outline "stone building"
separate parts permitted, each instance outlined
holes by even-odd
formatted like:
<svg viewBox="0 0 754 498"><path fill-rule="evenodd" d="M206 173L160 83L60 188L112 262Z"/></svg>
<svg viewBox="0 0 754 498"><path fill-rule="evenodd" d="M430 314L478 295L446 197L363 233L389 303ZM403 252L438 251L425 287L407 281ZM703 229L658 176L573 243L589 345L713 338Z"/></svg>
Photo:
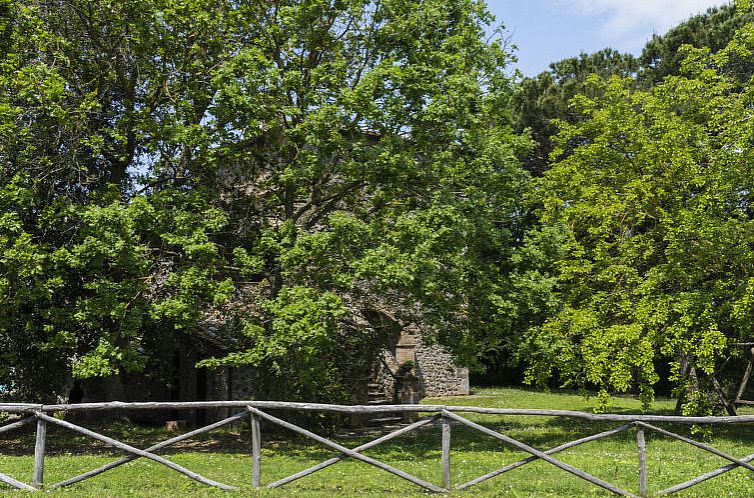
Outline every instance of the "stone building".
<svg viewBox="0 0 754 498"><path fill-rule="evenodd" d="M374 370L370 386L370 392L374 398L380 393L390 402L405 404L415 403L426 397L469 395L469 369L456 366L450 353L440 345L429 345L424 343L420 332L417 328L409 326L402 330L393 348L384 352Z"/></svg>
<svg viewBox="0 0 754 498"><path fill-rule="evenodd" d="M83 401L209 401L254 399L255 370L252 366L238 367L196 368L196 364L203 359L224 354L223 346L231 339L223 336L221 322L205 321L200 333L193 337L184 337L171 346L173 355L167 355L161 373L153 373L168 382L156 382L145 374L124 374L104 379L93 379L82 383L84 390ZM441 346L424 344L419 329L409 326L400 328L391 347L376 358L371 375L363 380L363 387L354 394L354 403L370 403L401 404L416 403L425 397L469 395L469 381L468 370L454 365L452 355ZM215 408L180 411L129 413L128 417L135 421L160 424L170 420L180 420L191 426L199 426L229 416L229 409Z"/></svg>

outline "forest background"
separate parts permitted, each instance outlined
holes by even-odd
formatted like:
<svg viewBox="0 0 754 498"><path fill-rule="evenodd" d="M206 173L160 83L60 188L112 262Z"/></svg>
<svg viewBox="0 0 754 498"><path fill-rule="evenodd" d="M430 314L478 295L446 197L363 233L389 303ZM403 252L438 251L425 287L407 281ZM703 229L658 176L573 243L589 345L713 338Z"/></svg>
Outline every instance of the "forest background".
<svg viewBox="0 0 754 498"><path fill-rule="evenodd" d="M259 373L257 396L345 403L377 354L392 338L395 324L418 324L425 338L449 347L459 363L477 370L520 372L528 383L598 389L604 409L612 392L635 392L650 404L657 387L674 391L685 414L719 411L716 383L729 391L740 376L743 349L736 344L753 340L754 285L753 84L754 11L748 2L712 9L649 41L639 58L609 49L556 62L536 78L521 78L509 69L514 53L482 1L470 0L322 0L253 2L189 0L107 1L0 0L0 384L18 400L47 400L61 393L71 378L90 379L138 371L159 383L168 380L169 357L182 341L207 342L202 324L210 320L223 324L211 339L224 353L209 355L197 366L252 365Z"/></svg>

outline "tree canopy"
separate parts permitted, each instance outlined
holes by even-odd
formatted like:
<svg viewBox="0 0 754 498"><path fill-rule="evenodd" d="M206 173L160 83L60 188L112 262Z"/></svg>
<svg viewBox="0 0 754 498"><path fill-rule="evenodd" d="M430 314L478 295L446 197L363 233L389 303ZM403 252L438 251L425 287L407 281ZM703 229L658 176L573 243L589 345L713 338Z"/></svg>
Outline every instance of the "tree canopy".
<svg viewBox="0 0 754 498"><path fill-rule="evenodd" d="M539 176L549 168L550 156L554 147L552 137L558 132L558 127L555 123L556 118L570 123L580 119L580 114L570 107L570 100L577 95L588 93L591 89L587 84L587 79L594 75L606 78L614 75L627 77L636 74L639 66L638 61L634 56L608 48L592 54L582 53L577 57L572 57L550 64L550 69L532 78L523 78L520 92L513 104L516 128L520 132L528 131L538 145L523 158L523 166L535 176Z"/></svg>
<svg viewBox="0 0 754 498"><path fill-rule="evenodd" d="M201 320L221 317L226 356L206 360L205 365L224 363L257 365L280 395L342 398L394 332L387 323L419 323L427 339L449 345L461 361L473 364L480 351L496 348L510 323L512 288L505 275L521 227L517 201L527 179L515 161L530 141L513 133L509 109L514 87L505 69L510 58L501 41L484 33L491 19L482 2L395 0L224 2L155 0L137 1L4 1L4 58L0 68L0 162L2 166L0 261L2 367L0 382L14 385L29 398L53 393L62 372L84 378L159 367L164 345L185 334L201 342Z"/></svg>
<svg viewBox="0 0 754 498"><path fill-rule="evenodd" d="M529 379L544 382L556 371L566 384L603 387L604 392L637 390L649 401L658 378L656 365L671 364L671 377L686 400L685 410L692 414L711 409L709 399L698 393L711 389L726 360L742 351L735 344L751 340L751 279L752 189L750 115L752 94L750 85L741 86L736 68L751 56L752 29L748 26L718 53L686 46L682 75L668 77L648 90L637 90L632 78L588 79L597 97L578 96L571 102L585 117L575 124L560 121L559 147L578 142L565 157L557 147L552 157L561 157L542 178L537 189L541 197L540 217L542 224L562 230L565 254L553 262L563 307L526 338L532 366Z"/></svg>
<svg viewBox="0 0 754 498"><path fill-rule="evenodd" d="M639 58L608 49L555 62L542 75L517 81L505 41L481 0L276 0L267 2L186 0L0 0L0 382L28 401L56 396L67 380L140 372L164 383L171 353L188 342L199 351L201 369L233 364L257 367L256 396L348 402L381 350L409 323L420 328L425 341L447 345L459 363L480 369L486 361L520 361L532 382L600 389L605 402L610 391L636 391L649 403L659 378L670 377L689 414L715 409L705 391L727 389L738 342L750 341L753 296L751 179L752 35L750 4L712 9L651 40Z"/></svg>

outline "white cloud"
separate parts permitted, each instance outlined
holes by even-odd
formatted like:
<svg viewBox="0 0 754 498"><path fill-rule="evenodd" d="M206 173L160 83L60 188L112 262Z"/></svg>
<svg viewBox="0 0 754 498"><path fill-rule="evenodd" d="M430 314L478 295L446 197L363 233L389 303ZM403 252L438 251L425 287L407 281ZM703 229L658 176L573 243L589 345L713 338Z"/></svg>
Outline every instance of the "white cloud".
<svg viewBox="0 0 754 498"><path fill-rule="evenodd" d="M642 43L652 31L660 34L665 32L671 27L696 14L703 12L710 7L722 5L731 2L723 0L573 0L556 0L561 7L586 15L604 17L605 21L601 28L601 35L607 39L620 40L629 43L636 41ZM641 40L635 39L641 36Z"/></svg>

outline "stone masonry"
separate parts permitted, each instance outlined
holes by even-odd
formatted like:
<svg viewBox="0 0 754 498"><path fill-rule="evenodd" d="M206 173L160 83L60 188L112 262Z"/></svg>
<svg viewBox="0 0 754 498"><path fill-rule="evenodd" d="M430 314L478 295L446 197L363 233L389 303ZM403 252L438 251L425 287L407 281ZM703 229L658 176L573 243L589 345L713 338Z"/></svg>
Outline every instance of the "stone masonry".
<svg viewBox="0 0 754 498"><path fill-rule="evenodd" d="M469 395L469 380L468 369L456 366L450 353L441 345L428 345L423 343L420 331L410 327L403 330L393 350L385 352L373 375L373 382L380 385L386 397L396 403L413 403L427 397Z"/></svg>

